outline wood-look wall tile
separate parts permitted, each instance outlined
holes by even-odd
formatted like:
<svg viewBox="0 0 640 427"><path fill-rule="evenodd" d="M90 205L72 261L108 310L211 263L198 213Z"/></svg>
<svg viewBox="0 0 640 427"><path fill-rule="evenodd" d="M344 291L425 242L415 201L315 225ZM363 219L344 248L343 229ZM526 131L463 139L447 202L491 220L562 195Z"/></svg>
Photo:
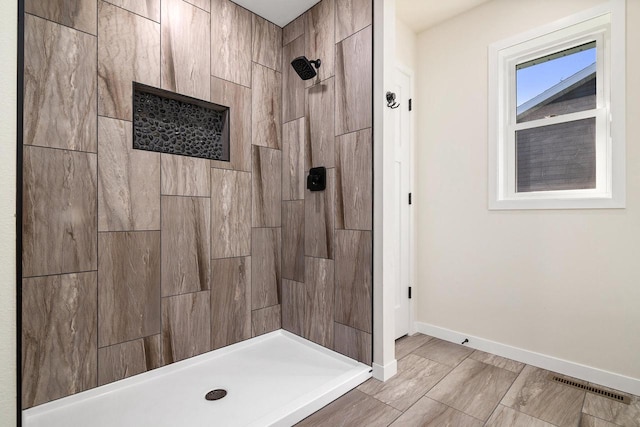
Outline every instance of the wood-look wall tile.
<svg viewBox="0 0 640 427"><path fill-rule="evenodd" d="M99 153L98 160L98 231L160 230L160 154L141 150L134 150L132 146L132 122L100 117L98 131Z"/></svg>
<svg viewBox="0 0 640 427"><path fill-rule="evenodd" d="M132 121L132 81L158 87L160 86L160 24L105 2L99 2L98 37L100 42L98 46L98 115Z"/></svg>
<svg viewBox="0 0 640 427"><path fill-rule="evenodd" d="M162 299L162 337L163 361L165 365L207 352L211 350L210 340L211 338L210 291L199 292L175 296Z"/></svg>
<svg viewBox="0 0 640 427"><path fill-rule="evenodd" d="M193 196L210 197L210 160L179 155L165 154L161 154L161 194L166 195Z"/></svg>
<svg viewBox="0 0 640 427"><path fill-rule="evenodd" d="M282 277L288 279L300 282L304 282L304 267L305 263L304 258L304 225L305 219L304 200L299 201L282 202L283 215L282 224L282 245L283 243Z"/></svg>
<svg viewBox="0 0 640 427"><path fill-rule="evenodd" d="M335 169L327 169L326 174L326 190L322 191L312 192L306 189L305 196L305 256L334 259L334 255L333 242L334 242L335 204Z"/></svg>
<svg viewBox="0 0 640 427"><path fill-rule="evenodd" d="M212 260L211 275L211 341L213 350L251 338L251 257L238 257L216 260Z"/></svg>
<svg viewBox="0 0 640 427"><path fill-rule="evenodd" d="M304 35L305 29L305 15L303 14L285 26L282 31L283 45L284 46L290 43L299 37Z"/></svg>
<svg viewBox="0 0 640 427"><path fill-rule="evenodd" d="M211 75L235 83L250 87L251 83L252 13L228 0L211 0Z"/></svg>
<svg viewBox="0 0 640 427"><path fill-rule="evenodd" d="M309 257L305 257L305 284L306 292L304 328L304 337L321 345L333 349L334 341L334 286L335 266L333 260Z"/></svg>
<svg viewBox="0 0 640 427"><path fill-rule="evenodd" d="M370 231L336 231L336 299L335 321L359 329L367 333L372 333L372 310L371 306L372 296L372 237Z"/></svg>
<svg viewBox="0 0 640 427"><path fill-rule="evenodd" d="M97 41L96 37L26 14L24 34L24 144L92 152L96 152L97 146L96 137L97 61ZM54 5L61 2L43 2L37 3Z"/></svg>
<svg viewBox="0 0 640 427"><path fill-rule="evenodd" d="M318 3L304 14L305 18L305 49L307 58L311 60L321 59L321 65L317 72L317 77L306 81L307 87L324 80L334 75L335 30L335 0L324 0Z"/></svg>
<svg viewBox="0 0 640 427"><path fill-rule="evenodd" d="M305 182L305 118L300 119L283 124L283 147L282 154L283 158L282 171L282 196L283 200L304 200Z"/></svg>
<svg viewBox="0 0 640 427"><path fill-rule="evenodd" d="M284 46L283 51L282 76L283 84L282 107L282 121L285 123L304 116L305 112L305 83L295 71L290 63L296 58L305 54L304 37L301 36L290 43Z"/></svg>
<svg viewBox="0 0 640 427"><path fill-rule="evenodd" d="M279 304L274 306L268 307L261 309L252 311L252 333L253 337L272 332L281 328L281 308Z"/></svg>
<svg viewBox="0 0 640 427"><path fill-rule="evenodd" d="M336 43L354 34L367 26L372 24L372 8L373 10L372 0L336 0Z"/></svg>
<svg viewBox="0 0 640 427"><path fill-rule="evenodd" d="M281 223L282 177L282 152L278 150L254 146L253 148L252 189L253 198L252 209L252 227L279 227Z"/></svg>
<svg viewBox="0 0 640 427"><path fill-rule="evenodd" d="M155 335L107 347L100 348L98 351L98 384L99 386L152 370L162 366L161 334Z"/></svg>
<svg viewBox="0 0 640 427"><path fill-rule="evenodd" d="M217 169L211 169L211 254L212 258L222 258L251 255L251 173Z"/></svg>
<svg viewBox="0 0 640 427"><path fill-rule="evenodd" d="M160 23L160 0L103 0L147 18Z"/></svg>
<svg viewBox="0 0 640 427"><path fill-rule="evenodd" d="M255 310L279 304L280 300L281 258L281 228L254 228L252 231L252 259L251 263L252 277L252 310Z"/></svg>
<svg viewBox="0 0 640 427"><path fill-rule="evenodd" d="M305 132L305 167L307 170L313 167L323 166L329 168L334 167L335 163L334 111L335 88L334 77L307 89L306 93L305 108L306 111L305 116L306 125Z"/></svg>
<svg viewBox="0 0 640 427"><path fill-rule="evenodd" d="M372 121L372 27L368 26L364 29L340 42L336 46L336 77L335 136L371 127Z"/></svg>
<svg viewBox="0 0 640 427"><path fill-rule="evenodd" d="M209 42L211 29L209 13L181 0L162 0L161 5L162 51L162 88L201 99L209 100L211 95L210 84L211 51Z"/></svg>
<svg viewBox="0 0 640 427"><path fill-rule="evenodd" d="M208 12L210 12L211 8L211 0L184 0L195 6Z"/></svg>
<svg viewBox="0 0 640 427"><path fill-rule="evenodd" d="M350 133L336 138L336 229L349 229L372 230L372 183L373 179L372 165L373 157L371 133L371 128L355 133Z"/></svg>
<svg viewBox="0 0 640 427"><path fill-rule="evenodd" d="M281 73L275 71L256 63L253 63L252 84L252 144L272 148L280 149L281 145L281 99L282 95L281 88L282 84L281 77Z"/></svg>
<svg viewBox="0 0 640 427"><path fill-rule="evenodd" d="M98 298L98 316L99 348L160 333L160 231L150 231L148 232L127 232L99 233Z"/></svg>
<svg viewBox="0 0 640 427"><path fill-rule="evenodd" d="M162 201L162 239L161 246L162 256L161 293L163 297L191 292L202 291L210 289L210 233L210 198L196 197L179 197L163 196Z"/></svg>
<svg viewBox="0 0 640 427"><path fill-rule="evenodd" d="M282 284L282 301L281 305L282 317L282 328L303 337L304 331L304 319L306 295L305 284L294 281L283 279Z"/></svg>
<svg viewBox="0 0 640 427"><path fill-rule="evenodd" d="M211 81L211 102L229 107L230 111L230 162L211 160L211 166L213 167L246 171L251 171L251 89L238 84L232 83L212 76Z"/></svg>
<svg viewBox="0 0 640 427"><path fill-rule="evenodd" d="M97 383L97 341L96 272L83 273L22 279L22 405L23 409L95 387Z"/></svg>
<svg viewBox="0 0 640 427"><path fill-rule="evenodd" d="M28 146L24 146L23 183L24 187L22 216L23 224L22 236L23 250L22 257L23 277L87 271L97 269L97 227L96 154Z"/></svg>
<svg viewBox="0 0 640 427"><path fill-rule="evenodd" d="M270 22L265 19L253 14L252 21L253 30L252 57L252 61L277 71L281 71L282 57L282 29L276 25Z"/></svg>
<svg viewBox="0 0 640 427"><path fill-rule="evenodd" d="M334 339L334 344L333 349L338 352L368 365L372 365L372 334L335 322ZM371 304L370 300L368 303Z"/></svg>
<svg viewBox="0 0 640 427"><path fill-rule="evenodd" d="M96 10L97 4L95 0L25 0L24 4L25 12L57 23L72 28L95 35L96 33Z"/></svg>

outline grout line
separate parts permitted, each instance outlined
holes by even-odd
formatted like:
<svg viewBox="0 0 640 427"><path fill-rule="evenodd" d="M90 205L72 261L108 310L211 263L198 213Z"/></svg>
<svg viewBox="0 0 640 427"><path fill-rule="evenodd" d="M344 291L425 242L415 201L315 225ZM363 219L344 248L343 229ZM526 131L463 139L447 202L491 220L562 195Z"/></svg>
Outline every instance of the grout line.
<svg viewBox="0 0 640 427"><path fill-rule="evenodd" d="M96 152L92 152L88 151L78 150L70 148L53 147L40 145L27 144L23 144L23 148L28 148L32 147L37 148L54 150L67 152L74 153L79 153L97 155L97 139L96 141Z"/></svg>
<svg viewBox="0 0 640 427"><path fill-rule="evenodd" d="M59 26L65 28L93 37L97 37L97 22L96 25L96 34L93 34L83 30L75 28L71 26L55 21L51 19L34 14L29 12L25 12L25 16L29 16L37 18L51 23Z"/></svg>
<svg viewBox="0 0 640 427"><path fill-rule="evenodd" d="M127 13L129 13L152 22L155 24L160 24L160 20L156 21L155 19L145 16L141 14L125 8L121 6L115 4L110 0L103 0L103 3L107 3L110 5ZM160 13L160 17L161 15L161 11L159 11Z"/></svg>
<svg viewBox="0 0 640 427"><path fill-rule="evenodd" d="M90 273L94 272L97 273L97 268L93 270L74 271L72 272L65 272L52 274L48 274L31 276L22 276L22 279L32 279L37 278L52 277L65 275L76 274L81 274Z"/></svg>

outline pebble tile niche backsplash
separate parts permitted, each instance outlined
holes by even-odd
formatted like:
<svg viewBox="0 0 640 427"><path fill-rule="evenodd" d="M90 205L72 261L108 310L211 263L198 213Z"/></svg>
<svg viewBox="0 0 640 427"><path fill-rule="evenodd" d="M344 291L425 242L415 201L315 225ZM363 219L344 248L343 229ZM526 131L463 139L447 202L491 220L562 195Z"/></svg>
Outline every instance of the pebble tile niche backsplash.
<svg viewBox="0 0 640 427"><path fill-rule="evenodd" d="M182 96L174 93L134 83L133 105L134 109L133 126L133 148L143 150L216 160L229 161L229 141L228 108L207 102Z"/></svg>

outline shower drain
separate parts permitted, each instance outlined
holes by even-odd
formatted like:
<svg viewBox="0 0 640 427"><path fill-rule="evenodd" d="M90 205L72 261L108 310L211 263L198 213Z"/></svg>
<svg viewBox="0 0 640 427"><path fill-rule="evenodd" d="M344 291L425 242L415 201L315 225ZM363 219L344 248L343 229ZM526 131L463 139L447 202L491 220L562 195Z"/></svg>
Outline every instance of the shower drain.
<svg viewBox="0 0 640 427"><path fill-rule="evenodd" d="M227 395L227 391L223 389L216 389L211 391L210 391L205 395L205 399L211 401L213 401L218 400L223 398Z"/></svg>

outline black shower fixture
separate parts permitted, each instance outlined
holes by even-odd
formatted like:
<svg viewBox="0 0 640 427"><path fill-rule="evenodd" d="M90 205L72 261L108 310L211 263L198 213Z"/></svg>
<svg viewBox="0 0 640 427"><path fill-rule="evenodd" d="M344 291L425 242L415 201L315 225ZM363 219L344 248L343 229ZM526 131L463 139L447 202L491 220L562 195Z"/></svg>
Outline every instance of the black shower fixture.
<svg viewBox="0 0 640 427"><path fill-rule="evenodd" d="M326 189L326 167L316 167L310 169L307 179L307 189L313 192L318 191L322 191Z"/></svg>
<svg viewBox="0 0 640 427"><path fill-rule="evenodd" d="M309 80L317 75L316 69L320 67L321 63L321 59L313 60L308 60L306 56L301 56L294 59L291 64L294 69L301 78L303 80Z"/></svg>

